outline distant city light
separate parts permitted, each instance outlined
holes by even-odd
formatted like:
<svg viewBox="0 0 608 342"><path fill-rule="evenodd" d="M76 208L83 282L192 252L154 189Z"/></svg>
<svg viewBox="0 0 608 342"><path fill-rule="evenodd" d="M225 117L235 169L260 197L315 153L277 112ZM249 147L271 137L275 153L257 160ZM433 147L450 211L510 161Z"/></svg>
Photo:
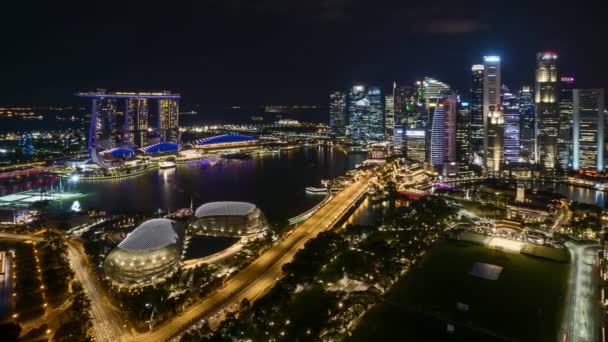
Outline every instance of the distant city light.
<svg viewBox="0 0 608 342"><path fill-rule="evenodd" d="M476 64L472 66L472 71L483 71L484 69L484 65L480 64Z"/></svg>
<svg viewBox="0 0 608 342"><path fill-rule="evenodd" d="M425 131L423 130L407 130L406 132L406 136L415 137L424 137L425 135Z"/></svg>
<svg viewBox="0 0 608 342"><path fill-rule="evenodd" d="M500 60L501 60L499 56L484 56L484 61L487 62L500 62Z"/></svg>
<svg viewBox="0 0 608 342"><path fill-rule="evenodd" d="M558 55L556 53L552 52L544 52L543 57L541 58L546 59L557 59L558 57Z"/></svg>
<svg viewBox="0 0 608 342"><path fill-rule="evenodd" d="M68 179L72 182L78 182L80 178L78 175L73 175Z"/></svg>

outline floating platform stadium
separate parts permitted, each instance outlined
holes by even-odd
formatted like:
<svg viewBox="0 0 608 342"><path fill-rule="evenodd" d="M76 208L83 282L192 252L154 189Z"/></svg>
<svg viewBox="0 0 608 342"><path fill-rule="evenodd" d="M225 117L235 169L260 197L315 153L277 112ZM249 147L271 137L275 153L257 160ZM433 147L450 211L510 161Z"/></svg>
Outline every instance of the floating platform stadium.
<svg viewBox="0 0 608 342"><path fill-rule="evenodd" d="M71 200L85 195L83 193L73 192L43 192L35 190L30 190L0 197L0 208L5 207L9 208L14 207L27 207L32 206L35 202L46 201L51 202L67 200Z"/></svg>

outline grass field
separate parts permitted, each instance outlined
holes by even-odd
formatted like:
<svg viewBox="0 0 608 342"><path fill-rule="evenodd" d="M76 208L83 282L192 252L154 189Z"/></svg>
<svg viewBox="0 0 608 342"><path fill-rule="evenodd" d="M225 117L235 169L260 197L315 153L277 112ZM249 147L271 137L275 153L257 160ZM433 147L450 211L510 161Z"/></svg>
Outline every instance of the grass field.
<svg viewBox="0 0 608 342"><path fill-rule="evenodd" d="M396 284L388 294L385 302L377 306L362 318L358 328L353 335L353 341L432 341L436 340L485 341L515 340L520 341L555 341L558 333L566 290L569 265L518 254L508 253L462 242L446 242L434 248L420 264ZM474 262L487 263L504 267L500 276L496 281L478 278L468 274ZM446 333L447 321L455 322L455 332L451 334ZM458 309L457 303L467 304L470 308L465 312Z"/></svg>

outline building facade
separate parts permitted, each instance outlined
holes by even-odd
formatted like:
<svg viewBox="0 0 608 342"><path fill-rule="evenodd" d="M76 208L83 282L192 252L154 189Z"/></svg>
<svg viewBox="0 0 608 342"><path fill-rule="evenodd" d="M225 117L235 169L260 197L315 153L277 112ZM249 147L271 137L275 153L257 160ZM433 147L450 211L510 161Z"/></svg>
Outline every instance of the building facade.
<svg viewBox="0 0 608 342"><path fill-rule="evenodd" d="M535 125L534 102L534 92L530 86L524 86L518 91L518 96L521 125L520 126L520 134L521 154L523 161L534 161L535 153Z"/></svg>
<svg viewBox="0 0 608 342"><path fill-rule="evenodd" d="M129 123L129 131L131 135L127 140L131 143L138 146L147 146L148 142L149 114L149 100L144 98L128 99Z"/></svg>
<svg viewBox="0 0 608 342"><path fill-rule="evenodd" d="M348 114L350 130L350 137L354 143L361 144L365 143L369 133L369 100L367 97L367 88L363 85L359 84L352 87L350 90L348 98Z"/></svg>
<svg viewBox="0 0 608 342"><path fill-rule="evenodd" d="M604 162L605 142L605 89L573 89L573 135L572 139L573 143L573 170L594 168L598 171L604 171L605 166Z"/></svg>
<svg viewBox="0 0 608 342"><path fill-rule="evenodd" d="M500 106L501 104L501 79L500 56L484 56L483 102L484 128L484 151L483 156L484 162L484 166L488 171L499 172L502 160L502 138L503 120Z"/></svg>
<svg viewBox="0 0 608 342"><path fill-rule="evenodd" d="M558 147L558 165L563 170L567 170L572 168L572 156L573 150L572 140L573 134L572 130L573 122L573 91L575 84L575 79L572 77L560 77L559 104L559 118Z"/></svg>
<svg viewBox="0 0 608 342"><path fill-rule="evenodd" d="M394 97L392 94L384 96L385 108L385 135L388 139L394 136L395 118L395 110Z"/></svg>
<svg viewBox="0 0 608 342"><path fill-rule="evenodd" d="M179 141L179 110L178 101L171 99L160 99L158 102L159 109L158 122L159 131L156 136L160 137L161 141L166 141L175 142Z"/></svg>
<svg viewBox="0 0 608 342"><path fill-rule="evenodd" d="M426 161L427 150L427 146L426 129L405 129L406 150L406 154L407 158L416 161L422 162Z"/></svg>
<svg viewBox="0 0 608 342"><path fill-rule="evenodd" d="M411 86L406 86L403 85L399 86L395 86L393 91L394 101L394 106L395 124L401 125L405 127L414 127L416 120L413 109L415 89Z"/></svg>
<svg viewBox="0 0 608 342"><path fill-rule="evenodd" d="M516 95L510 92L510 91L506 86L502 86L502 107L504 122L504 138L503 142L504 154L504 163L511 163L518 162L520 159L521 146L520 141L520 132L521 118L519 106L519 102Z"/></svg>

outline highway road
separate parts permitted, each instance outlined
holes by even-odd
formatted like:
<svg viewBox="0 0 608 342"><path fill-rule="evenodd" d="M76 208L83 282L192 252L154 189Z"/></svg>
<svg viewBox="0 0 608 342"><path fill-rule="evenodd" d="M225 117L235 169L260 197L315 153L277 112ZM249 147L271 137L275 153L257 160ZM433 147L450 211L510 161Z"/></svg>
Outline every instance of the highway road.
<svg viewBox="0 0 608 342"><path fill-rule="evenodd" d="M369 178L364 178L355 182L337 194L326 205L321 208L307 220L293 230L291 234L265 252L245 268L227 280L223 287L209 295L206 299L166 322L151 332L124 338L124 340L143 341L165 341L182 332L198 320L215 314L224 309L239 303L245 298L252 302L266 294L282 276L282 266L291 261L294 255L311 239L320 233L333 227L342 216L368 188Z"/></svg>
<svg viewBox="0 0 608 342"><path fill-rule="evenodd" d="M599 278L599 272L597 266L597 252L600 246L588 244L584 245L569 242L566 244L569 249L571 256L571 264L568 285L568 293L566 300L562 326L562 333L561 340L565 342L590 342L599 341L600 321L600 307L599 286L598 282Z"/></svg>
<svg viewBox="0 0 608 342"><path fill-rule="evenodd" d="M19 241L25 241L29 240L39 242L43 240L43 238L39 236L35 235L23 234L17 234L5 232L0 232L0 239Z"/></svg>
<svg viewBox="0 0 608 342"><path fill-rule="evenodd" d="M72 240L68 240L68 254L71 266L75 273L75 279L81 283L86 294L91 302L91 308L90 312L91 316L93 333L96 341L117 341L127 339L129 334L120 317L114 308L111 304L110 299L106 297L105 292L97 282L93 275L81 245Z"/></svg>
<svg viewBox="0 0 608 342"><path fill-rule="evenodd" d="M573 214L569 207L569 204L567 200L563 199L561 201L563 208L563 209L559 217L557 217L551 228L551 230L555 232L559 232L562 226L566 225L571 219Z"/></svg>

